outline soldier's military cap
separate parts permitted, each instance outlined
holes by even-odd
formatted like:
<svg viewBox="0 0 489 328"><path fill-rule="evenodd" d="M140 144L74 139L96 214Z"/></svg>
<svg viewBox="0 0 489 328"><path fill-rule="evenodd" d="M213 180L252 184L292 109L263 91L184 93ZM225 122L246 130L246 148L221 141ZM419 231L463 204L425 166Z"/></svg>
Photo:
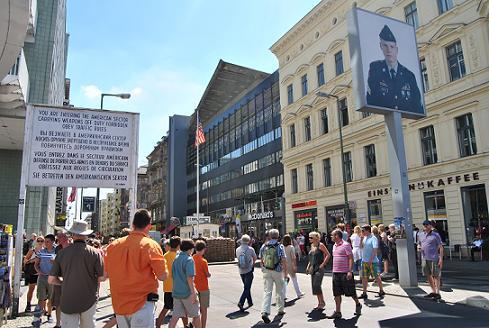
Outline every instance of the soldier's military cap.
<svg viewBox="0 0 489 328"><path fill-rule="evenodd" d="M380 38L385 41L392 42L396 42L396 40L392 32L388 26L386 25L385 24L379 35Z"/></svg>

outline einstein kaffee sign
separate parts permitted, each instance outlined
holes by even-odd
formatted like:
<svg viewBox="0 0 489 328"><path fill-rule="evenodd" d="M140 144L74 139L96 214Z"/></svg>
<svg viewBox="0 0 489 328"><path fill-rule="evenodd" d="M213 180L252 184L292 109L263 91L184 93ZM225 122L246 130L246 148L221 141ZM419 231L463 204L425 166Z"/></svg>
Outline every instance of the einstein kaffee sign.
<svg viewBox="0 0 489 328"><path fill-rule="evenodd" d="M28 156L27 165L28 169L27 184L31 186L86 187L117 188L133 188L137 161L137 130L139 119L139 114L113 111L72 108L29 106L26 136L30 142L27 146Z"/></svg>

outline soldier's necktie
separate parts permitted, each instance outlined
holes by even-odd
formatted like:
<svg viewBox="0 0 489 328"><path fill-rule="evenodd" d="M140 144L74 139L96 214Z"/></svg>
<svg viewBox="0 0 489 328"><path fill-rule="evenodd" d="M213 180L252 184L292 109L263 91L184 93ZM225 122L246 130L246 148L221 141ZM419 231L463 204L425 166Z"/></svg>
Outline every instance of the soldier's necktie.
<svg viewBox="0 0 489 328"><path fill-rule="evenodd" d="M395 70L391 68L390 71L391 75L391 79L394 80L396 77L396 72Z"/></svg>

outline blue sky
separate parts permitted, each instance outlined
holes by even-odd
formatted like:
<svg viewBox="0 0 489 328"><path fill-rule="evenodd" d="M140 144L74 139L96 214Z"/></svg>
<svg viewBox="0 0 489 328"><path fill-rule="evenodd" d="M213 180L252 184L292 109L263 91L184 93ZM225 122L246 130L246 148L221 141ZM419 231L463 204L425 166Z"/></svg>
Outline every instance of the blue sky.
<svg viewBox="0 0 489 328"><path fill-rule="evenodd" d="M104 98L104 107L108 109L141 112L139 155L139 164L145 164L147 155L152 151L156 143L168 131L168 116L175 114L190 115L198 103L220 59L236 64L271 73L278 68L278 62L269 49L272 45L320 1L293 0L248 0L244 1L216 0L143 0L138 2L125 0L70 0L68 4L67 30L70 35L68 55L67 77L71 78L71 103L76 106L98 108L100 104L100 92L132 92L132 99Z"/></svg>

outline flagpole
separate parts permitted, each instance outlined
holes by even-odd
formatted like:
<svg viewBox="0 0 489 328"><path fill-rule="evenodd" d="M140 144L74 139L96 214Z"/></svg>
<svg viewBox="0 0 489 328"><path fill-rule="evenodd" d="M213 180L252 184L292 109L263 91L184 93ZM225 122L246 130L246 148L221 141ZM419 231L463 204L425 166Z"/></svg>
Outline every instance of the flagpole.
<svg viewBox="0 0 489 328"><path fill-rule="evenodd" d="M197 237L199 237L200 231L200 203L200 190L199 174L200 176L199 147L199 141L197 141L196 144L197 145L196 149L197 153L196 160L196 192L196 205L197 227ZM196 113L196 133L195 138L197 139L198 137L199 121L199 112L197 108Z"/></svg>

